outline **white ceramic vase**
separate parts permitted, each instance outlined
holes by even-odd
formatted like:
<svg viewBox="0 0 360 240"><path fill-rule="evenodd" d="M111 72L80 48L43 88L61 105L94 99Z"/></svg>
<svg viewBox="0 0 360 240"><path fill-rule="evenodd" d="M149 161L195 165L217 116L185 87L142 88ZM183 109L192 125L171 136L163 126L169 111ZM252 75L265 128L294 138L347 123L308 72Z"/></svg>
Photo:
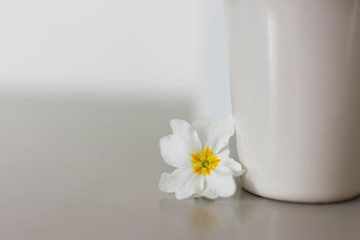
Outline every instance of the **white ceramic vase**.
<svg viewBox="0 0 360 240"><path fill-rule="evenodd" d="M360 194L360 1L356 0L225 0L225 18L229 47L229 62L233 113L235 118L238 155L247 172L241 179L242 186L247 190L258 195L274 199L298 202L334 202L352 198Z"/></svg>

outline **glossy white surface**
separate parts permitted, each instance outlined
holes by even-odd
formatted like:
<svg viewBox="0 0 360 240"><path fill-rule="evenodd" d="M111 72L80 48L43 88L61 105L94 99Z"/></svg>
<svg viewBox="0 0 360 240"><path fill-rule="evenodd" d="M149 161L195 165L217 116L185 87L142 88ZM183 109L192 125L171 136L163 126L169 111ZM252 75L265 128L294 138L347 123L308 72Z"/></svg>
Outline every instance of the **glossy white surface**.
<svg viewBox="0 0 360 240"><path fill-rule="evenodd" d="M156 240L183 239L242 239L261 240L265 239L292 240L314 239L318 240L359 239L360 198L339 204L321 205L309 205L278 202L257 197L241 190L232 198L213 201L197 200L177 201L173 195L162 193L158 190L158 181L161 172L170 170L162 160L159 153L158 138L170 133L169 120L173 118L183 118L190 119L188 103L166 101L162 102L106 101L84 99L16 98L8 98L0 97L0 179L0 239L13 240L85 240L152 239Z"/></svg>
<svg viewBox="0 0 360 240"><path fill-rule="evenodd" d="M229 34L229 54L233 112L236 119L238 150L241 160L248 172L242 179L243 186L250 191L266 197L291 201L310 202L324 202L344 200L360 194L360 67L360 0L231 0L226 2L227 29Z"/></svg>

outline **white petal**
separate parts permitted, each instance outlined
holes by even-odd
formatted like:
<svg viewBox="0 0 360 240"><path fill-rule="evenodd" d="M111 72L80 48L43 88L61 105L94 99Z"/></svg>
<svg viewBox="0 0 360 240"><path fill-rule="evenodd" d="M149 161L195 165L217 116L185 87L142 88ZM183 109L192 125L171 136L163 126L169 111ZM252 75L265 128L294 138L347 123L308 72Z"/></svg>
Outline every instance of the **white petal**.
<svg viewBox="0 0 360 240"><path fill-rule="evenodd" d="M205 178L203 175L197 174L193 172L192 168L187 168L183 169L178 169L174 170L171 174L163 173L160 178L159 185L159 189L164 192L169 192L167 193L175 192L176 198L180 200L191 197L197 195L203 191Z"/></svg>
<svg viewBox="0 0 360 240"><path fill-rule="evenodd" d="M201 150L201 143L198 135L196 131L190 124L185 121L181 120L172 120L170 123L173 133L172 135L167 136L160 139L160 146L161 154L165 162L170 165L174 167L180 168L184 168L192 166L191 159L191 153L198 152Z"/></svg>
<svg viewBox="0 0 360 240"><path fill-rule="evenodd" d="M217 156L220 160L221 159L219 166L223 166L226 167L231 170L232 175L235 176L241 176L245 171L244 169L243 171L241 164L231 158L230 157L230 151L228 147L223 149L217 154Z"/></svg>
<svg viewBox="0 0 360 240"><path fill-rule="evenodd" d="M192 197L197 196L204 190L204 185L205 179L204 175L200 174L193 173L191 176L185 183L175 194L176 198L179 200L180 200Z"/></svg>
<svg viewBox="0 0 360 240"><path fill-rule="evenodd" d="M223 148L229 145L229 139L234 133L234 124L233 119L231 115L230 115L225 118L221 119L217 121L209 118L203 118L198 120L193 123L193 126L196 130L200 138L203 148L210 147L215 154L219 152Z"/></svg>
<svg viewBox="0 0 360 240"><path fill-rule="evenodd" d="M223 166L218 166L217 168L212 171L210 175L206 177L205 182L205 188L201 195L202 196L210 199L214 199L218 197L229 197L233 195L236 191L236 184L234 179L232 175L230 174L225 174L221 173L226 171Z"/></svg>
<svg viewBox="0 0 360 240"><path fill-rule="evenodd" d="M171 193L178 191L183 184L187 179L189 179L192 174L188 167L184 169L178 169L174 170L171 174L167 173L162 173L159 183L159 189L164 192Z"/></svg>

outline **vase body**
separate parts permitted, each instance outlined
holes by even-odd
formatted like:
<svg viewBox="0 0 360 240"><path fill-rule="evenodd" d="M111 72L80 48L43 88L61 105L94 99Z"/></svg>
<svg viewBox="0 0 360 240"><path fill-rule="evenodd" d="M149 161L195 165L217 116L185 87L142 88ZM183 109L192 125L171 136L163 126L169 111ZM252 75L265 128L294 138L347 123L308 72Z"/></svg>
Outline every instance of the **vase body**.
<svg viewBox="0 0 360 240"><path fill-rule="evenodd" d="M240 160L247 172L241 179L241 184L246 190L264 197L281 200L299 202L335 202L352 198L360 194L360 1L356 0L225 0L225 23L228 40L229 69L233 114L235 119L237 150Z"/></svg>

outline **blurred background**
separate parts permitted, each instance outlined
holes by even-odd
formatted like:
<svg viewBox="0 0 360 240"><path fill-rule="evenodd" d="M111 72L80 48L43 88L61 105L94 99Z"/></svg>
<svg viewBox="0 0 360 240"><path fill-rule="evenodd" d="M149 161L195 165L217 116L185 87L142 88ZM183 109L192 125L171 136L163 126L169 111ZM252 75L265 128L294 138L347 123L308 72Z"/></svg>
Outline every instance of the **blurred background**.
<svg viewBox="0 0 360 240"><path fill-rule="evenodd" d="M92 101L108 99L124 103L169 104L178 104L186 106L191 114L187 117L189 121L205 115L217 118L231 113L226 60L222 0L184 0L180 1L158 0L68 0L58 1L36 0L1 0L0 5L0 96L34 97L38 98L91 99Z"/></svg>
<svg viewBox="0 0 360 240"><path fill-rule="evenodd" d="M152 222L159 214L158 199L163 198L157 186L160 173L173 170L160 159L159 139L171 132L169 122L173 117L192 121L201 116L222 117L231 112L226 59L222 7L221 0L183 0L179 1L163 0L67 0L58 1L40 0L0 0L0 213L0 239L99 239L106 235L106 239L133 239L132 234L150 234L142 229L144 222ZM134 226L142 227L140 231L134 230Z"/></svg>

